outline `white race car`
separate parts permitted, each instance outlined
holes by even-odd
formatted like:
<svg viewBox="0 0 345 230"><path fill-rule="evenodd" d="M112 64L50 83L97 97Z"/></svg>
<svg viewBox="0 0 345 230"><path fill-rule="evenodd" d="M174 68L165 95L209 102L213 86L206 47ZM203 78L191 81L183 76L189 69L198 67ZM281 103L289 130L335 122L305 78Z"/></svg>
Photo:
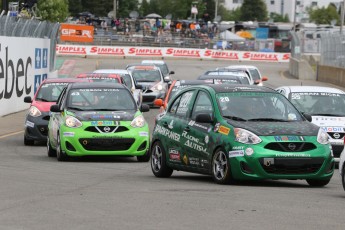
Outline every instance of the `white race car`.
<svg viewBox="0 0 345 230"><path fill-rule="evenodd" d="M345 151L343 150L340 156L339 167L339 171L341 178L344 191L345 189L345 167L344 163L345 159Z"/></svg>
<svg viewBox="0 0 345 230"><path fill-rule="evenodd" d="M345 92L336 88L312 86L284 86L275 89L280 93L287 97L295 106L300 112L306 116L311 116L311 122L323 128L328 134L330 142L332 146L334 156L336 162L339 162L339 157L344 148L345 124Z"/></svg>
<svg viewBox="0 0 345 230"><path fill-rule="evenodd" d="M263 85L263 81L267 81L269 79L265 76L262 76L258 68L254 66L250 65L230 65L230 66L219 68L220 69L225 69L223 68L234 70L239 70L246 71L246 72L249 76L253 82L253 84L255 84L261 86Z"/></svg>

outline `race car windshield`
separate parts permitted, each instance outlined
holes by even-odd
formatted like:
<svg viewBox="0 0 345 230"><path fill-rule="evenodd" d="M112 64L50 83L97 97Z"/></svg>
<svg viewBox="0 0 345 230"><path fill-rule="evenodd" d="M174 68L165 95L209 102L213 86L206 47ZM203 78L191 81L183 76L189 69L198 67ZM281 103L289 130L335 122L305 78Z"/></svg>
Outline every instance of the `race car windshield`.
<svg viewBox="0 0 345 230"><path fill-rule="evenodd" d="M46 83L44 84L43 84L37 93L36 100L40 101L49 102L56 102L60 94L64 87L66 87L68 83Z"/></svg>
<svg viewBox="0 0 345 230"><path fill-rule="evenodd" d="M261 121L265 122L292 121L300 121L304 120L300 114L288 100L282 95L274 93L254 92L231 92L227 93L221 93L217 94L217 102L223 117L226 118L231 119L232 117L237 118L233 120L254 121L256 122Z"/></svg>
<svg viewBox="0 0 345 230"><path fill-rule="evenodd" d="M163 80L161 78L160 72L156 70L152 71L153 70L135 70L132 72L132 76L136 79L137 82L155 82Z"/></svg>
<svg viewBox="0 0 345 230"><path fill-rule="evenodd" d="M290 99L291 101L300 112L307 113L313 115L336 116L345 116L345 94L334 93L312 92L295 92L291 94Z"/></svg>
<svg viewBox="0 0 345 230"><path fill-rule="evenodd" d="M132 96L128 90L124 89L99 88L98 88L93 89L74 89L70 91L68 96L67 103L67 107L73 110L94 111L117 111L132 110L136 110L136 105L134 100Z"/></svg>
<svg viewBox="0 0 345 230"><path fill-rule="evenodd" d="M166 76L169 74L169 71L166 65L164 64L155 64L155 66L159 67L163 75Z"/></svg>
<svg viewBox="0 0 345 230"><path fill-rule="evenodd" d="M250 75L251 73L252 78L254 81L259 80L260 80L260 75L258 71L259 70L253 69L249 69Z"/></svg>

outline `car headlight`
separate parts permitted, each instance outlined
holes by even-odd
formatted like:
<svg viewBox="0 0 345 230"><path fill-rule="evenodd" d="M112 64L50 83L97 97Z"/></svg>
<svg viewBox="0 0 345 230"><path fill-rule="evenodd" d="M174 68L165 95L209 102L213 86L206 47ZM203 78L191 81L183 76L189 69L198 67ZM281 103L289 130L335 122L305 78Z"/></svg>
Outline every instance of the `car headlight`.
<svg viewBox="0 0 345 230"><path fill-rule="evenodd" d="M41 116L42 113L41 112L37 107L33 106L31 106L29 110L29 115L35 117Z"/></svg>
<svg viewBox="0 0 345 230"><path fill-rule="evenodd" d="M258 136L247 130L239 128L235 128L234 130L235 136L235 141L246 144L257 144L261 142L262 141Z"/></svg>
<svg viewBox="0 0 345 230"><path fill-rule="evenodd" d="M67 116L65 122L66 126L67 126L71 128L77 128L82 126L82 122L81 122L76 118L72 116Z"/></svg>
<svg viewBox="0 0 345 230"><path fill-rule="evenodd" d="M150 89L153 91L159 91L163 90L163 85L160 83L159 83L155 85Z"/></svg>
<svg viewBox="0 0 345 230"><path fill-rule="evenodd" d="M317 141L321 144L327 144L329 143L329 139L328 135L324 130L320 128L318 132Z"/></svg>
<svg viewBox="0 0 345 230"><path fill-rule="evenodd" d="M130 125L135 128L140 128L144 126L145 124L145 120L143 116L141 115L138 116L132 120L131 124Z"/></svg>

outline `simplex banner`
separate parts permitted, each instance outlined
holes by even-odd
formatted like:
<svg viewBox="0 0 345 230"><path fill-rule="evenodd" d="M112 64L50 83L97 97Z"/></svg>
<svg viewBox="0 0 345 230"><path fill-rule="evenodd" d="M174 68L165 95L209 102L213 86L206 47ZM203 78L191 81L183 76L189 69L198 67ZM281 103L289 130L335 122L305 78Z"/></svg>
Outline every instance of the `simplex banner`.
<svg viewBox="0 0 345 230"><path fill-rule="evenodd" d="M159 57L163 58L167 57L176 58L193 58L210 60L215 59L246 61L282 62L289 62L291 53L260 52L237 51L229 50L198 49L184 48L176 48L138 47L130 46L126 47L106 46L91 46L69 45L63 45L59 44L56 48L57 55L72 55L89 56L101 55L105 56L142 57Z"/></svg>

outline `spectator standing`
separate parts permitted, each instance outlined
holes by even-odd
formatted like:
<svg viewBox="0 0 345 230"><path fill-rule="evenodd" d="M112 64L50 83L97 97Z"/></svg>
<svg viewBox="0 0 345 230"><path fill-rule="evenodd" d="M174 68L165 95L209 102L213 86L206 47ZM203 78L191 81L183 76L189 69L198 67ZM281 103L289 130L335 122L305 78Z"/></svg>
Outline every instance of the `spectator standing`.
<svg viewBox="0 0 345 230"><path fill-rule="evenodd" d="M136 19L135 24L135 31L138 32L140 31L140 23L139 19Z"/></svg>

